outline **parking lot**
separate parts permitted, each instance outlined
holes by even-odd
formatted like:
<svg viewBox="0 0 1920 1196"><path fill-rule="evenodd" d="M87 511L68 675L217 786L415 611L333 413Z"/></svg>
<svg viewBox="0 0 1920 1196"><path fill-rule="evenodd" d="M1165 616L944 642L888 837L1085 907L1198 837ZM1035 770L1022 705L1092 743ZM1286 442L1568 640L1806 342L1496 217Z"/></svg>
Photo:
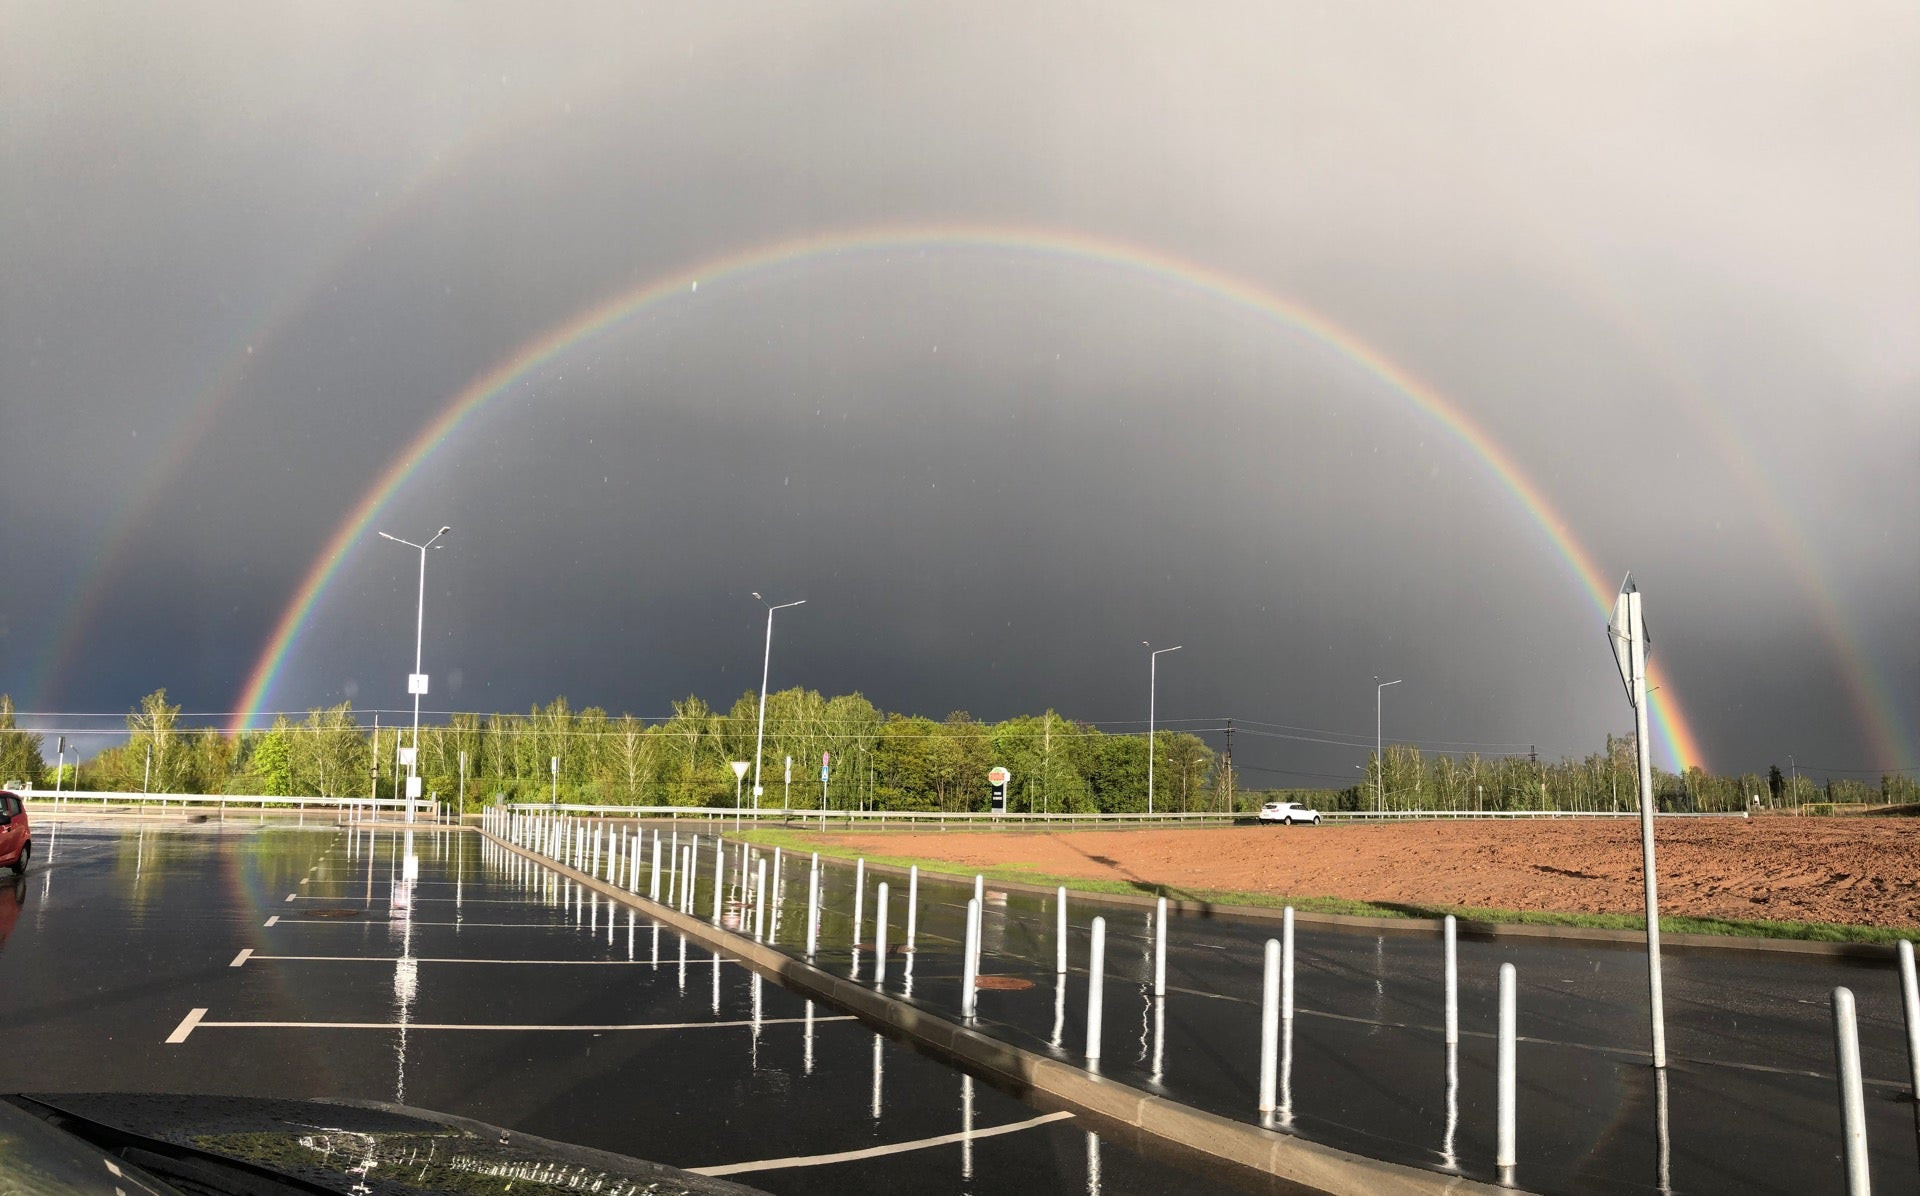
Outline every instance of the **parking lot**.
<svg viewBox="0 0 1920 1196"><path fill-rule="evenodd" d="M0 895L0 1015L9 1027L0 1091L154 1091L395 1101L733 1179L777 1192L862 1190L1143 1192L1218 1190L1227 1178L1133 1152L1060 1111L1033 1107L771 982L470 833L421 831L411 837L418 877L406 884L407 835L388 827L126 825L46 819L35 826L41 848L33 871Z"/></svg>

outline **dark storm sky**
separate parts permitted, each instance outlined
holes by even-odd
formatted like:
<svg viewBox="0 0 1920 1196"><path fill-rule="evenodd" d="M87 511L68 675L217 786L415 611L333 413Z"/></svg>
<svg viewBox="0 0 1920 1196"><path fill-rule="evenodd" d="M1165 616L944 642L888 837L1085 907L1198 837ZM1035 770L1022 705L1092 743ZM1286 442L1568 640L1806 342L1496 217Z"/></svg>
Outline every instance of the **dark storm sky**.
<svg viewBox="0 0 1920 1196"><path fill-rule="evenodd" d="M1715 770L1916 766L1920 698L1920 17L1910 5L1339 6L495 5L0 5L0 685L38 726L68 729L163 685L190 711L231 712L280 615L336 526L449 399L529 341L614 293L752 245L883 225L1050 229L1171 255L1291 298L1436 388L1515 459L1609 579L1636 572L1669 686ZM1045 708L1108 723L1146 718L1148 641L1186 646L1160 662L1161 719L1259 721L1371 738L1374 677L1406 679L1386 697L1391 738L1580 755L1631 724L1593 605L1547 531L1458 436L1327 344L1172 277L1041 252L936 246L816 257L730 277L663 302L534 371L447 436L373 522L408 539L457 528L429 569L426 654L434 709L519 709L553 695L653 717L690 691L723 705L757 683L764 615L749 591L809 602L779 617L772 683L865 693L886 709L992 718ZM352 546L264 703L402 708L413 634L415 557L368 534ZM1252 784L1344 782L1364 753L1346 745L1248 737L1235 744Z"/></svg>

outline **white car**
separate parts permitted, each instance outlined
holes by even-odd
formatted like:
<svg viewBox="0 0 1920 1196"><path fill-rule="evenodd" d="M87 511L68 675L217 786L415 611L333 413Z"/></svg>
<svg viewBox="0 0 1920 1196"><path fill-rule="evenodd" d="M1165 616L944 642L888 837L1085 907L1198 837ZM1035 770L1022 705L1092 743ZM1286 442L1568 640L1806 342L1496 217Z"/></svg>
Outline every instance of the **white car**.
<svg viewBox="0 0 1920 1196"><path fill-rule="evenodd" d="M1288 825L1295 823L1319 824L1321 817L1317 811L1295 802L1266 802L1257 816L1260 822Z"/></svg>

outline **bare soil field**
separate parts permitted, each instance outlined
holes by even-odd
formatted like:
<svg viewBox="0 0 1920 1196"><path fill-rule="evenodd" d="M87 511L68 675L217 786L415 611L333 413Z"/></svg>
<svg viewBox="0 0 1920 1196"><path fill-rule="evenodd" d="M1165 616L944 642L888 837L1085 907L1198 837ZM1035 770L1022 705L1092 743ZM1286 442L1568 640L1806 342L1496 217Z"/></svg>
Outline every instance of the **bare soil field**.
<svg viewBox="0 0 1920 1196"><path fill-rule="evenodd" d="M1643 914L1639 823L1631 819L1567 819L1546 821L1438 821L1414 823L1123 831L838 834L823 838L868 854L947 861L959 870L1012 866L1047 875L1165 886L1172 890L1255 892L1280 897L1338 897L1376 902L1576 913ZM1778 818L1676 819L1657 823L1656 846L1662 915L1920 927L1920 821L1895 818Z"/></svg>

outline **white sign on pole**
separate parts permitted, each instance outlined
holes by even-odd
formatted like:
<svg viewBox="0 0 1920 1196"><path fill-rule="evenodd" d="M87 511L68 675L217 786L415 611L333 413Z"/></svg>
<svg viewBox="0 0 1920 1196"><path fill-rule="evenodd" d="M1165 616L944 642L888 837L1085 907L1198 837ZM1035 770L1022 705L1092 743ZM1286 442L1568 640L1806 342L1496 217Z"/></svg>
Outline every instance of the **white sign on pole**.
<svg viewBox="0 0 1920 1196"><path fill-rule="evenodd" d="M785 756L785 782L790 785L791 781L791 774L793 759L791 755Z"/></svg>
<svg viewBox="0 0 1920 1196"><path fill-rule="evenodd" d="M550 758L550 770L552 775L557 777L559 766L559 758L556 756Z"/></svg>
<svg viewBox="0 0 1920 1196"><path fill-rule="evenodd" d="M743 779L750 766L750 762L744 761L732 761L731 766L736 776L737 780Z"/></svg>
<svg viewBox="0 0 1920 1196"><path fill-rule="evenodd" d="M409 694L425 695L429 692L428 683L428 675L423 673L409 673L408 690Z"/></svg>
<svg viewBox="0 0 1920 1196"><path fill-rule="evenodd" d="M1630 572L1624 580L1616 599L1612 617L1608 624L1609 640L1629 703L1637 706L1638 700L1633 683L1632 642L1636 635L1641 639L1643 657L1651 654L1651 641L1642 619L1638 627L1633 626L1632 602L1630 595L1638 594L1637 587Z"/></svg>
<svg viewBox="0 0 1920 1196"><path fill-rule="evenodd" d="M411 799L419 799L422 795L423 778L417 776L411 776L406 779L406 798Z"/></svg>
<svg viewBox="0 0 1920 1196"><path fill-rule="evenodd" d="M416 749L404 746L399 748L398 759L400 767L407 767L414 764L416 756Z"/></svg>

